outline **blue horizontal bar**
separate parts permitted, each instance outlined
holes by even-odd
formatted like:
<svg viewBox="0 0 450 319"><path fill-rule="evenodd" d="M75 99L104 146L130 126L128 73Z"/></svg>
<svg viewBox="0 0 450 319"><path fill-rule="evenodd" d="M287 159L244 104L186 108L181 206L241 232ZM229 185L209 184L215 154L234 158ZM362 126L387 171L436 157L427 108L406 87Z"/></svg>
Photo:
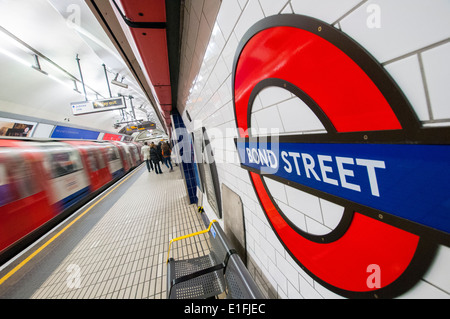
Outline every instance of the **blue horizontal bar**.
<svg viewBox="0 0 450 319"><path fill-rule="evenodd" d="M342 198L439 230L450 233L450 145L388 144L354 144L320 143L263 143L248 141L238 141L237 146L242 166L258 171L262 174L272 175Z"/></svg>

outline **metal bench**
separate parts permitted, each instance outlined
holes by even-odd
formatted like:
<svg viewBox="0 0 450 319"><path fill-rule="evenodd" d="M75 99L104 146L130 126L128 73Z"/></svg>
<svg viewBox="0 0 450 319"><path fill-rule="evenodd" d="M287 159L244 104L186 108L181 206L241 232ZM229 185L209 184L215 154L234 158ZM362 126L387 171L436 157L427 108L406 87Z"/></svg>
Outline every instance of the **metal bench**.
<svg viewBox="0 0 450 319"><path fill-rule="evenodd" d="M167 262L167 299L199 299L214 298L221 295L228 299L264 299L264 297L256 285L235 249L231 246L219 224L214 219L206 230L172 239L169 244L169 248ZM211 249L209 254L201 257L181 260L176 260L173 258L169 258L171 244L176 241L199 235L209 233L209 237Z"/></svg>

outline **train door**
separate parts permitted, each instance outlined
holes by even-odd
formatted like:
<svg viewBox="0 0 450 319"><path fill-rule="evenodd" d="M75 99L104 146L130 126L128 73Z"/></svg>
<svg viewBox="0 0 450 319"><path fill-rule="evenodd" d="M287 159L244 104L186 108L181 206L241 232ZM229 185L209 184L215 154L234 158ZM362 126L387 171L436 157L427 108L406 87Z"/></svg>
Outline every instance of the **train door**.
<svg viewBox="0 0 450 319"><path fill-rule="evenodd" d="M77 149L64 143L55 142L37 143L45 155L44 165L50 177L49 182L49 188L51 186L53 198L51 203L61 211L71 206L89 193L89 180L80 155Z"/></svg>
<svg viewBox="0 0 450 319"><path fill-rule="evenodd" d="M116 141L111 142L118 147L122 160L123 165L125 172L127 172L132 168L132 164L131 155L125 143Z"/></svg>
<svg viewBox="0 0 450 319"><path fill-rule="evenodd" d="M55 216L57 212L51 205L51 201L50 190L46 187L48 180L42 166L42 155L34 150L21 150L20 147L0 147L0 252L13 244ZM5 141L0 145L5 146Z"/></svg>
<svg viewBox="0 0 450 319"><path fill-rule="evenodd" d="M111 173L113 178L116 178L124 174L124 168L119 151L118 147L113 144L106 144L103 146L106 152L108 167Z"/></svg>
<svg viewBox="0 0 450 319"><path fill-rule="evenodd" d="M80 151L83 161L84 167L85 167L89 177L91 191L97 190L101 187L113 179L106 164L104 156L100 149L96 144L92 142L82 141L63 141L66 143L74 146Z"/></svg>

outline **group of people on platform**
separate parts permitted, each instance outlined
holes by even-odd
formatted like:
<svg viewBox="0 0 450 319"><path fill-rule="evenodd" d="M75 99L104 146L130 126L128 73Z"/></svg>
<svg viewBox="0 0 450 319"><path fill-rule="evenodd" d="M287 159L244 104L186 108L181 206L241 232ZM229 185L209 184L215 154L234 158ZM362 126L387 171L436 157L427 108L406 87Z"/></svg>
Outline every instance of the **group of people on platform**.
<svg viewBox="0 0 450 319"><path fill-rule="evenodd" d="M143 157L146 162L147 168L150 173L154 169L157 174L163 174L159 163L162 162L173 172L173 168L171 158L171 148L169 143L160 141L156 146L153 141L149 146L147 141L145 143L141 150Z"/></svg>

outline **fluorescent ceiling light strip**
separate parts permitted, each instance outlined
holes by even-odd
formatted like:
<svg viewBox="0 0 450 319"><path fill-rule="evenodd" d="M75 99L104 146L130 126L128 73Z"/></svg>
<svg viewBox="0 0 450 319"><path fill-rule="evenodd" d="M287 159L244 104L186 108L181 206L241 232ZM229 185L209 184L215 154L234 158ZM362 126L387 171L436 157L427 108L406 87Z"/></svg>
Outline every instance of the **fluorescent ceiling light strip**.
<svg viewBox="0 0 450 319"><path fill-rule="evenodd" d="M53 80L68 88L69 89L78 93L81 94L81 92L75 90L75 88L66 83L65 82L50 74L48 74L48 77Z"/></svg>
<svg viewBox="0 0 450 319"><path fill-rule="evenodd" d="M31 68L33 65L33 64L25 60L10 52L2 48L0 48L0 53L1 53L18 62L21 63L21 64Z"/></svg>
<svg viewBox="0 0 450 319"><path fill-rule="evenodd" d="M55 68L59 69L60 73L77 82L81 83L81 81L77 78L71 74L47 57L40 52L36 50L10 32L4 28L0 26L0 31L8 38L10 42L16 42L16 47L20 48L26 52L26 53L30 53L30 51L37 56L45 60L51 64ZM24 65L31 67L34 65L29 63L6 50L0 48L0 52L10 57ZM104 96L96 91L90 87L85 83L85 87L89 89L97 95L102 98L106 98Z"/></svg>

